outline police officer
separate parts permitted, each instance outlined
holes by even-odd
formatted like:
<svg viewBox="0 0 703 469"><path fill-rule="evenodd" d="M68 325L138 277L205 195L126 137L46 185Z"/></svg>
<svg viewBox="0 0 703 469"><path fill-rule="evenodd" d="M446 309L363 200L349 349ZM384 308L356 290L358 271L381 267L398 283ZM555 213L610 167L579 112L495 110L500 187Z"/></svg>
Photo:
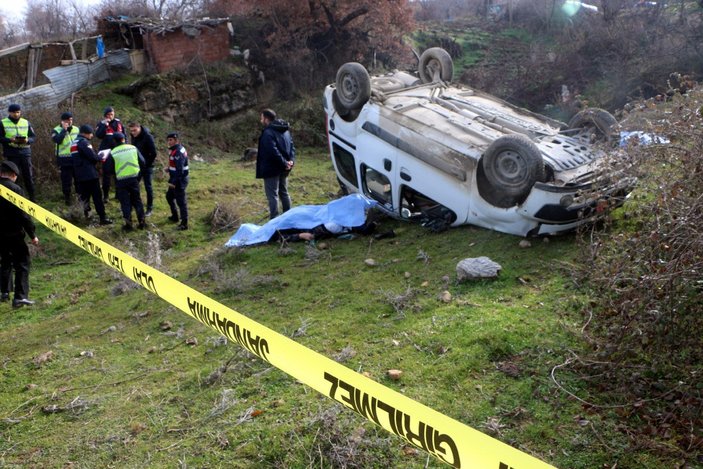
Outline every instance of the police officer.
<svg viewBox="0 0 703 469"><path fill-rule="evenodd" d="M112 149L115 145L114 134L118 132L124 134L124 128L120 119L116 118L114 108L109 106L104 109L103 119L97 125L95 132L95 136L102 139L98 150L100 151ZM105 203L109 201L109 196L112 174L107 171L103 167L102 184L102 191Z"/></svg>
<svg viewBox="0 0 703 469"><path fill-rule="evenodd" d="M64 112L61 116L61 121L59 125L53 129L51 137L56 145L56 161L60 171L60 177L65 204L70 206L71 202L71 186L74 182L74 175L73 162L71 158L71 144L77 137L79 133L79 128L73 125L73 115L69 112Z"/></svg>
<svg viewBox="0 0 703 469"><path fill-rule="evenodd" d="M30 237L32 245L38 245L40 240L36 237L34 223L29 215L4 198L0 197L0 219L4 221L0 225L0 301L8 301L12 287L12 270L15 270L13 307L17 308L34 304L34 302L28 299L29 285L30 254L24 239L25 233ZM0 164L0 185L24 197L24 192L15 182L19 174L19 170L13 162L5 161Z"/></svg>
<svg viewBox="0 0 703 469"><path fill-rule="evenodd" d="M186 149L180 144L178 132L172 132L167 134L167 141L169 152L169 166L167 170L169 174L168 187L166 198L171 210L170 222L179 222L179 213L175 205L180 209L180 223L178 227L181 230L188 230L188 216L186 190L189 180L189 174L188 157Z"/></svg>
<svg viewBox="0 0 703 469"><path fill-rule="evenodd" d="M84 207L84 213L86 218L90 218L90 199L92 198L97 212L100 218L100 224L105 226L113 223L106 215L105 208L101 195L99 180L99 174L96 168L96 164L102 160L94 151L90 141L93 136L93 128L89 125L82 125L79 129L79 136L71 143L71 156L74 166L74 171L79 197Z"/></svg>
<svg viewBox="0 0 703 469"><path fill-rule="evenodd" d="M21 106L18 104L11 104L8 109L9 116L0 121L0 143L2 143L4 155L6 159L13 162L19 169L21 173L21 178L30 200L35 201L35 190L33 178L33 170L31 158L31 146L35 140L35 134L29 121L21 117Z"/></svg>
<svg viewBox="0 0 703 469"><path fill-rule="evenodd" d="M125 135L117 131L113 136L116 146L111 150L104 167L116 175L116 187L117 197L120 202L122 212L125 223L123 230L132 232L133 228L131 213L133 207L136 212L140 230L146 228L144 208L141 198L139 184L140 172L145 166L145 159L135 146L125 143Z"/></svg>

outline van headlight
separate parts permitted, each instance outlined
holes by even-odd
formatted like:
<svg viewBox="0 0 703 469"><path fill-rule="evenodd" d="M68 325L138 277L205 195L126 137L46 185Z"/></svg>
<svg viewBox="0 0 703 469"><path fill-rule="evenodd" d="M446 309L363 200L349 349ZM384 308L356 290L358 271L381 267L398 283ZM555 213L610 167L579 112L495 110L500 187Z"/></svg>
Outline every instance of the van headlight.
<svg viewBox="0 0 703 469"><path fill-rule="evenodd" d="M564 207L567 207L573 204L575 198L571 195L565 195L561 197L560 201L560 205Z"/></svg>

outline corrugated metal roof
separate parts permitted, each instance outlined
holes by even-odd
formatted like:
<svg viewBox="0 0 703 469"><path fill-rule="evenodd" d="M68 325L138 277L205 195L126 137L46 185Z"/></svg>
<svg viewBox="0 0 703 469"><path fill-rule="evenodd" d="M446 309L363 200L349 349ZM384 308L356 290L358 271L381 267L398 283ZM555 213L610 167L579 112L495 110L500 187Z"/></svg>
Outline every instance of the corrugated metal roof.
<svg viewBox="0 0 703 469"><path fill-rule="evenodd" d="M128 50L121 50L110 52L105 58L99 59L92 63L79 63L52 68L43 72L51 83L20 92L0 97L0 113L12 103L19 103L25 110L51 108L68 98L75 92L85 87L109 80L109 68L131 69L131 63Z"/></svg>

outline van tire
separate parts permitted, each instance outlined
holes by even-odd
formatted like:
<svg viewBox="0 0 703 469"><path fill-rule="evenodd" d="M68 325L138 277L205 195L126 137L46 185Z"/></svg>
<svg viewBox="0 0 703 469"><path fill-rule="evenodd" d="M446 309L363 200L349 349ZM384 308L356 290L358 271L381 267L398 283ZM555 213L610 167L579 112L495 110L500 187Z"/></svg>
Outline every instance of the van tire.
<svg viewBox="0 0 703 469"><path fill-rule="evenodd" d="M568 124L568 129L580 129L584 132L574 133L575 136L579 136L591 140L610 143L617 140L614 132L617 127L618 123L614 116L607 111L599 108L586 108L572 117Z"/></svg>
<svg viewBox="0 0 703 469"><path fill-rule="evenodd" d="M341 66L338 70L336 77L336 85L337 97L340 105L348 110L358 110L369 100L371 93L371 80L368 72L363 65L356 62L349 62ZM337 109L338 113L341 110Z"/></svg>
<svg viewBox="0 0 703 469"><path fill-rule="evenodd" d="M447 51L439 47L433 47L424 51L420 57L419 64L419 73L422 83L431 83L438 80L434 79L438 74L438 79L447 82L451 82L453 75L453 62L451 57Z"/></svg>
<svg viewBox="0 0 703 469"><path fill-rule="evenodd" d="M480 160L477 175L477 180L479 192L484 199L496 207L508 208L522 203L527 197L537 181L543 181L545 177L544 163L539 149L529 138L520 134L501 136L489 146Z"/></svg>

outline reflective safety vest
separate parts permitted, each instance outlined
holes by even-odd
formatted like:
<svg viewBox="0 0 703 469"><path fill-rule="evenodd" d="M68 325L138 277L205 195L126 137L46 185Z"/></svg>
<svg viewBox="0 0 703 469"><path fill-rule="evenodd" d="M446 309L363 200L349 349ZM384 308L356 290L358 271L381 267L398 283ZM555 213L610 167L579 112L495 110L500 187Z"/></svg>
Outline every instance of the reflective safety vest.
<svg viewBox="0 0 703 469"><path fill-rule="evenodd" d="M25 118L20 118L17 123L14 122L7 117L2 120L5 133L5 138L11 139L17 136L22 136L26 139L28 138L29 130L29 123ZM17 144L15 143L9 143L9 146L16 148L25 148L30 147L28 143Z"/></svg>
<svg viewBox="0 0 703 469"><path fill-rule="evenodd" d="M128 144L121 144L110 151L115 164L115 169L116 179L119 180L138 176L140 168L139 167L138 150L135 146Z"/></svg>
<svg viewBox="0 0 703 469"><path fill-rule="evenodd" d="M75 126L71 126L69 131L67 128L65 136L62 142L56 145L56 157L71 157L71 146L72 142L76 139L79 133L79 128ZM53 129L57 134L61 133L64 129L60 126L58 126Z"/></svg>

